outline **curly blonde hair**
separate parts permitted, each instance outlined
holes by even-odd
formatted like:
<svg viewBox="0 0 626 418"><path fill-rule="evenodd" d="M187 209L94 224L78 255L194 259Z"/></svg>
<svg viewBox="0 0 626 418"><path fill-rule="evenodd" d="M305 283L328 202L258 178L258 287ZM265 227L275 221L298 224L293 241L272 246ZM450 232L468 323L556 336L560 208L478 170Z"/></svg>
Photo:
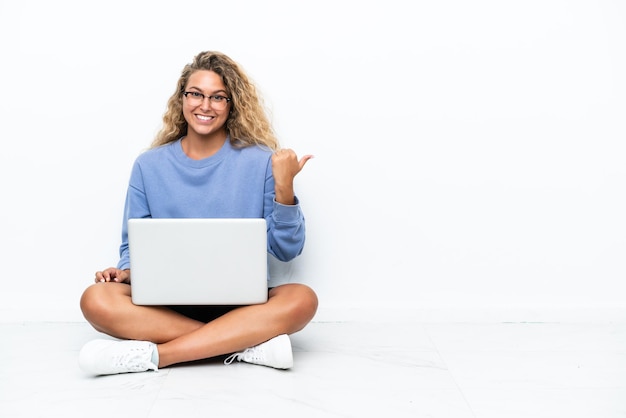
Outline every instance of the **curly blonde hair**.
<svg viewBox="0 0 626 418"><path fill-rule="evenodd" d="M167 109L163 116L163 125L152 143L151 148L157 147L174 141L187 134L188 125L183 115L182 108L182 97L190 76L198 70L208 70L217 73L221 78L231 99L231 110L226 123L226 128L233 146L241 148L253 145L261 145L273 150L279 149L279 144L266 113L262 99L258 94L255 86L237 63L223 53L212 51L204 51L195 56L193 62L185 66L177 83L176 90L167 103Z"/></svg>

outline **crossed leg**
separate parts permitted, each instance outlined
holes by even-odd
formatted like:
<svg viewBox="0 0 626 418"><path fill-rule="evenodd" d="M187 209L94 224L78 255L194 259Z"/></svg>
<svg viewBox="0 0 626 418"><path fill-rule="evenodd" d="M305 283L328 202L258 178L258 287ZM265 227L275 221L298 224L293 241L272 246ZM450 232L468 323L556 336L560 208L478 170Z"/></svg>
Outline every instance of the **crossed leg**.
<svg viewBox="0 0 626 418"><path fill-rule="evenodd" d="M117 338L156 342L159 355L159 368L178 363L209 358L239 351L257 345L281 334L292 334L304 328L311 320L315 314L318 303L317 296L311 288L302 284L287 284L275 287L269 291L268 301L263 304L238 307L207 323L196 320L165 307L137 306L132 303L130 285L108 282L94 284L86 289L81 298L80 306L87 321L97 330Z"/></svg>

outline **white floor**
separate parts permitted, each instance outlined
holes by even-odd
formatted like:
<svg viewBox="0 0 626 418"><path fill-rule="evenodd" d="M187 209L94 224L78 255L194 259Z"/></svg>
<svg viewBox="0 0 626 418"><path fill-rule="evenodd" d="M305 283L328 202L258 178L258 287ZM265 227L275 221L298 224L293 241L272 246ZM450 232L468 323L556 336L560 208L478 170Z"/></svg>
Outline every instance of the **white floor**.
<svg viewBox="0 0 626 418"><path fill-rule="evenodd" d="M77 365L77 352L85 342L100 335L84 323L34 323L0 323L0 417L232 417L256 416L279 417L466 417L487 418L596 417L601 418L626 417L626 323L506 323L462 324L315 322L293 337L294 369L284 371L240 363L228 366L212 361L181 365L153 372L97 377L84 376Z"/></svg>

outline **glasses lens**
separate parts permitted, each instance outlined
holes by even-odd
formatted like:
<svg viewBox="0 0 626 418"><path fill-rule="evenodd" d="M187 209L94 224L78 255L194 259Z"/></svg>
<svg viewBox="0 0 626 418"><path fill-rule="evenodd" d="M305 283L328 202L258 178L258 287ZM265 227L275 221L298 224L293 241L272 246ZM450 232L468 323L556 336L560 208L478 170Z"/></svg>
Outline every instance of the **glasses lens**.
<svg viewBox="0 0 626 418"><path fill-rule="evenodd" d="M190 105L195 106L203 102L204 96L196 93L190 92L189 92L185 94L185 96L187 100Z"/></svg>
<svg viewBox="0 0 626 418"><path fill-rule="evenodd" d="M226 98L225 98L221 96L211 96L210 98L210 102L212 107L217 110L222 110L226 108L227 102Z"/></svg>
<svg viewBox="0 0 626 418"><path fill-rule="evenodd" d="M194 92L186 92L184 95L191 106L197 106L202 104L207 97L208 97L210 105L213 109L222 110L226 108L228 104L228 100L226 97L217 95L215 96L206 96L200 93Z"/></svg>

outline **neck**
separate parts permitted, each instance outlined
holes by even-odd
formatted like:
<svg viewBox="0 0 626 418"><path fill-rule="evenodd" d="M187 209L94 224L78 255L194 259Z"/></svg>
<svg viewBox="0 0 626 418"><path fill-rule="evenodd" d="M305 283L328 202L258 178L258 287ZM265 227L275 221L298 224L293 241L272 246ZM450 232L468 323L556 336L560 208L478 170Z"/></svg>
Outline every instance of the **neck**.
<svg viewBox="0 0 626 418"><path fill-rule="evenodd" d="M188 135L181 140L182 148L185 154L191 159L198 160L210 157L219 151L225 143L227 136L223 136L207 138L200 137L192 135Z"/></svg>

